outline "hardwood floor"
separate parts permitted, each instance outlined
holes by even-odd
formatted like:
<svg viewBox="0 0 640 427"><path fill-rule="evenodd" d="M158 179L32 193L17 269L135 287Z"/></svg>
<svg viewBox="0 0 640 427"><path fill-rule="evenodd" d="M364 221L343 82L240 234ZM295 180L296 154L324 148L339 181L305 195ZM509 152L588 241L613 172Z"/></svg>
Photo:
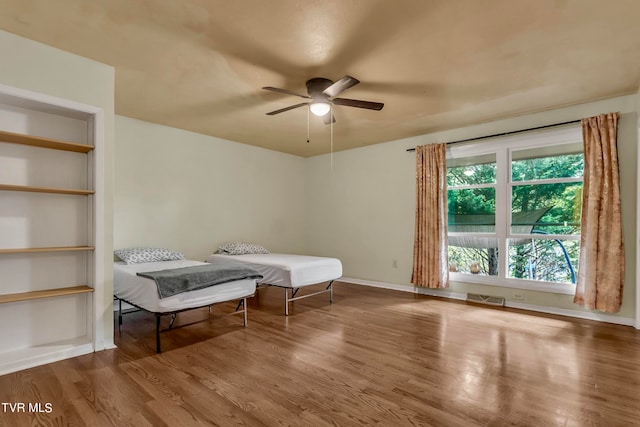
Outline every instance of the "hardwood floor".
<svg viewBox="0 0 640 427"><path fill-rule="evenodd" d="M0 426L56 425L93 426L202 426L206 425L287 426L406 426L640 426L640 331L628 327L470 304L338 282L335 287L333 305L324 294L292 303L290 317L284 317L282 289L265 288L249 303L249 326L243 329L241 316L216 316L234 310L235 304L214 306L212 319L206 309L180 314L175 324L206 320L162 334L163 353L155 355L154 316L141 312L125 315L122 337L116 333L117 348L7 375L0 377ZM43 412L12 413L6 403L41 403ZM45 404L50 402L52 411L47 413Z"/></svg>

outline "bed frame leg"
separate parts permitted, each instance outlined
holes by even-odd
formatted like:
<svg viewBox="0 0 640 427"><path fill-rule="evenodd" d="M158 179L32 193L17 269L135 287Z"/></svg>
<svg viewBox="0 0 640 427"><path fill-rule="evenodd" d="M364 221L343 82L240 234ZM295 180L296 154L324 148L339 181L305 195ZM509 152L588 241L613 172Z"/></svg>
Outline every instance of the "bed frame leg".
<svg viewBox="0 0 640 427"><path fill-rule="evenodd" d="M288 316L289 314L289 301L288 292L287 288L284 288L285 302L285 315Z"/></svg>
<svg viewBox="0 0 640 427"><path fill-rule="evenodd" d="M161 352L160 335L160 323L161 318L160 314L156 314L156 353L160 353Z"/></svg>
<svg viewBox="0 0 640 427"><path fill-rule="evenodd" d="M243 311L243 326L246 327L248 323L247 303L247 298L246 297L242 299Z"/></svg>
<svg viewBox="0 0 640 427"><path fill-rule="evenodd" d="M122 314L122 300L118 299L119 304L118 319L118 331L121 336L123 319Z"/></svg>
<svg viewBox="0 0 640 427"><path fill-rule="evenodd" d="M327 289L329 289L330 293L330 303L334 302L333 301L333 286L334 280L331 280L328 285Z"/></svg>

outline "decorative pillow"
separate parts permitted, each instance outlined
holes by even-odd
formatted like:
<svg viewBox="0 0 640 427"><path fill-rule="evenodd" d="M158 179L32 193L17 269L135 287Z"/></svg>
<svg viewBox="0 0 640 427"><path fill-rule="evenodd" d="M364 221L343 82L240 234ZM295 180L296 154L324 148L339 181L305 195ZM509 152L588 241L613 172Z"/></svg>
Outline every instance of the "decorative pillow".
<svg viewBox="0 0 640 427"><path fill-rule="evenodd" d="M130 248L115 250L114 253L117 256L127 264L136 264L140 263L164 261L176 260L180 260L184 259L184 254L180 252L176 252L168 249L162 248L134 247L136 248Z"/></svg>
<svg viewBox="0 0 640 427"><path fill-rule="evenodd" d="M219 253L231 255L256 254L268 254L269 252L267 249L259 245L253 243L239 242L231 242L223 244L219 247L217 252Z"/></svg>

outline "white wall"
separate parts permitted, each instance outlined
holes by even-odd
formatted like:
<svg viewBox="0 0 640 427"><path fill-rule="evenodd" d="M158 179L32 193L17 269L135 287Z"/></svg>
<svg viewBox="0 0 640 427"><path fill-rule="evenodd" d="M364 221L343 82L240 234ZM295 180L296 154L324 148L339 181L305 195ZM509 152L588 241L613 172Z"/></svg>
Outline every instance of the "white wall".
<svg viewBox="0 0 640 427"><path fill-rule="evenodd" d="M104 168L105 172L104 209L100 214L104 216L104 241L105 265L110 267L112 256L112 239L113 225L112 221L113 177L112 171L113 165L114 87L114 68L58 49L5 32L0 30L0 84L6 85L99 107L104 111ZM111 268L105 268L104 276L103 317L104 340L107 347L113 344L113 316L112 309L113 285Z"/></svg>
<svg viewBox="0 0 640 427"><path fill-rule="evenodd" d="M635 318L636 205L637 121L635 96L627 96L463 128L334 153L332 170L327 155L310 158L306 160L306 202L308 215L306 241L308 252L339 257L343 263L345 277L409 286L412 266L415 198L415 154L405 150L422 144L470 138L572 120L614 111L620 111L618 146L620 162L623 224L626 256L625 286L620 317ZM579 309L572 301L572 296L530 291L523 291L527 304L568 309ZM463 293L471 292L503 296L509 301L513 292L507 288L453 282L446 292ZM398 260L395 269L393 260Z"/></svg>
<svg viewBox="0 0 640 427"><path fill-rule="evenodd" d="M306 221L304 202L304 159L299 157L120 116L116 116L114 248L137 246L158 246L183 251L189 259L203 260L225 241L249 241L261 244L273 252L300 253L304 251L304 228Z"/></svg>

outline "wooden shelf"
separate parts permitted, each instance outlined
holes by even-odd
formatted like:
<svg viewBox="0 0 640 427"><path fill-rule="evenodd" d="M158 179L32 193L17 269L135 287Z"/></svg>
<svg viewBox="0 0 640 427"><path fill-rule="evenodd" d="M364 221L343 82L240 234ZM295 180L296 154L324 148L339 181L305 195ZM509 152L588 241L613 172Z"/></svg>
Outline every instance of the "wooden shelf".
<svg viewBox="0 0 640 427"><path fill-rule="evenodd" d="M43 187L27 186L0 184L0 190L11 191L27 192L50 193L62 194L81 195L88 195L96 193L92 190L71 189L59 188Z"/></svg>
<svg viewBox="0 0 640 427"><path fill-rule="evenodd" d="M36 291L32 291L19 293L0 295L0 304L38 299L77 294L94 292L94 289L85 285L71 287Z"/></svg>
<svg viewBox="0 0 640 427"><path fill-rule="evenodd" d="M96 249L92 246L71 246L69 247L48 247L26 248L16 248L0 249L0 254L9 254L28 253L51 252L79 251L90 251Z"/></svg>
<svg viewBox="0 0 640 427"><path fill-rule="evenodd" d="M70 142L55 139L33 136L9 132L0 130L0 142L6 142L52 149L85 153L92 151L94 147L89 145Z"/></svg>

